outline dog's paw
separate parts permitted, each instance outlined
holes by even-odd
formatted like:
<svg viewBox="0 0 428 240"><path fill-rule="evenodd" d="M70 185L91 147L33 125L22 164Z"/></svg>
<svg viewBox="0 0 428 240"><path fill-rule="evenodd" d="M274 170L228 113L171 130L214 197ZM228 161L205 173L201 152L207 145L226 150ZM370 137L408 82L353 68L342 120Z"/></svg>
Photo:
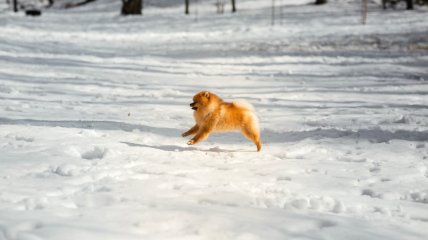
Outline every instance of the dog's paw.
<svg viewBox="0 0 428 240"><path fill-rule="evenodd" d="M186 137L189 136L185 133L182 133L181 135L182 137Z"/></svg>
<svg viewBox="0 0 428 240"><path fill-rule="evenodd" d="M190 140L186 143L189 145L191 145L195 144L195 141L194 140Z"/></svg>

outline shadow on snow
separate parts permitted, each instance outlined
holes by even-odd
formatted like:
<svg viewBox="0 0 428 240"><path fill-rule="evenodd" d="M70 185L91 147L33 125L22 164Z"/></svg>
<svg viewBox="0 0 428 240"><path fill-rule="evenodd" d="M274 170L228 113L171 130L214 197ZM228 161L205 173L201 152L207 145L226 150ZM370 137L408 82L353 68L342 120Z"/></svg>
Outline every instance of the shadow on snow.
<svg viewBox="0 0 428 240"><path fill-rule="evenodd" d="M312 139L317 140L324 139L347 138L359 140L367 140L376 143L383 143L392 140L419 141L428 141L428 131L415 131L403 130L391 131L378 128L372 129L365 129L351 130L332 128L319 128L301 131L277 132L268 129L262 130L262 138L265 143L296 142L308 139ZM88 129L103 130L114 130L130 132L134 130L138 130L142 132L147 132L169 137L180 137L183 130L174 128L158 127L121 122L108 121L72 120L47 120L25 119L18 119L0 118L0 125L20 125L39 126ZM228 143L235 143L247 141L240 133L224 133L222 134L211 134L209 141ZM150 146L140 145L147 147L158 148L163 150L172 151L176 150L180 151L197 150L190 148L185 148L177 146ZM212 151L228 151L214 148ZM129 146L133 143L127 143Z"/></svg>

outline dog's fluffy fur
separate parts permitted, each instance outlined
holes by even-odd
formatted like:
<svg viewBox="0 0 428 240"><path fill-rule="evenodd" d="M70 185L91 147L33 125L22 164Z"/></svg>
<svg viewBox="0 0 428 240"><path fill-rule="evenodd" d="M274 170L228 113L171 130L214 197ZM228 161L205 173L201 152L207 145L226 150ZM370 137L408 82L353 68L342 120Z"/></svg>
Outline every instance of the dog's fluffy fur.
<svg viewBox="0 0 428 240"><path fill-rule="evenodd" d="M238 130L246 137L250 140L255 143L257 147L257 151L261 151L261 146L259 124L252 105L243 100L237 100L230 103L229 102L225 102L219 97L213 93L206 91L201 91L193 97L193 101L190 105L194 112L194 116L196 124L189 130L181 135L184 137L195 134L197 134L186 144L193 145L207 138L211 132L216 132Z"/></svg>

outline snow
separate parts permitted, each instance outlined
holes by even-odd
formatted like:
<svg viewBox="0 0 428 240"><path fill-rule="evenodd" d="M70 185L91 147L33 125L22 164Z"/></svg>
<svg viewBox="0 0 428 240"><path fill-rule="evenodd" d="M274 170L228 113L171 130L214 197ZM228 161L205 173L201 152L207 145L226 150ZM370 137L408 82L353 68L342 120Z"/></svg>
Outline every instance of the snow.
<svg viewBox="0 0 428 240"><path fill-rule="evenodd" d="M64 10L59 5L47 10L38 18L25 17L22 12L13 13L1 2L0 36L0 240L56 239L263 239L427 239L428 215L428 69L428 27L426 7L418 7L415 11L383 10L371 1L367 25L361 25L360 1L334 1L322 6L314 6L303 0L277 1L282 7L282 19L277 18L275 27L270 24L270 1L240 0L237 14L216 15L212 0L191 5L191 16L183 16L184 7L176 1L148 1L143 16L120 17L121 1L100 0L82 7ZM195 123L189 105L194 94L202 90L212 91L227 100L244 99L253 105L260 120L263 144L262 152L258 153L252 143L238 133L214 134L200 144L188 146L181 134Z"/></svg>

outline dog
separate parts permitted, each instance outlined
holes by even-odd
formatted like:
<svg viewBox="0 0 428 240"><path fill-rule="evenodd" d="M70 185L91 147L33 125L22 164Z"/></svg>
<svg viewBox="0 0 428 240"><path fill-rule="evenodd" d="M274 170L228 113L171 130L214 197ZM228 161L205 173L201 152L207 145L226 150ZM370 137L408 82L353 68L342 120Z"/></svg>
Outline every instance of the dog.
<svg viewBox="0 0 428 240"><path fill-rule="evenodd" d="M220 132L238 130L247 138L253 142L257 147L257 151L261 151L262 144L260 138L259 120L254 113L254 109L252 105L245 101L241 100L230 102L223 101L220 97L213 93L206 91L198 92L193 98L193 102L189 105L194 111L194 117L196 124L190 129L181 135L185 137L196 134L193 138L186 143L189 145L193 145L205 139L213 132Z"/></svg>

